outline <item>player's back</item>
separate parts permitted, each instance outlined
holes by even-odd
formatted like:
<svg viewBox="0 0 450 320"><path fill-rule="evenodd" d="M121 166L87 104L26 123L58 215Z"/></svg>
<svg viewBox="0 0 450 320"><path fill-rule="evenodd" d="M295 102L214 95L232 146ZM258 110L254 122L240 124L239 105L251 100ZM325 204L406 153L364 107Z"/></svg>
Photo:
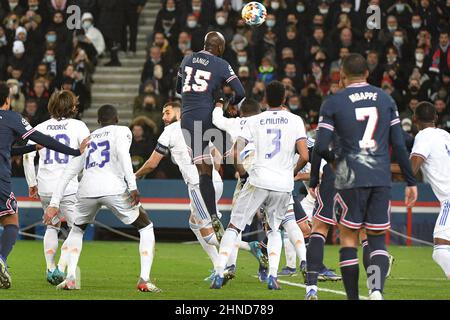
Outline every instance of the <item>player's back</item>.
<svg viewBox="0 0 450 320"><path fill-rule="evenodd" d="M421 168L424 174L425 181L430 184L436 196L441 202L445 200L450 200L450 134L442 129L436 128L427 128L420 131L416 136L412 154L417 155L425 159L425 160Z"/></svg>
<svg viewBox="0 0 450 320"><path fill-rule="evenodd" d="M182 82L181 94L182 96L182 115L189 114L201 120L210 118L214 107L214 98L216 91L221 89L221 86L224 81L229 82L237 77L227 62L221 58L213 55L208 52L203 50L192 54L184 58L180 66L180 70Z"/></svg>
<svg viewBox="0 0 450 320"><path fill-rule="evenodd" d="M336 180L335 184L337 189L346 189L360 187L390 186L391 182L389 145L390 141L390 126L399 123L397 108L392 98L379 88L366 84L358 84L349 86L337 94L332 96L324 103L322 116L333 118L334 128L321 118L319 126L336 131L335 144L337 160Z"/></svg>
<svg viewBox="0 0 450 320"><path fill-rule="evenodd" d="M294 185L293 175L295 164L296 143L300 139L306 139L305 129L303 121L301 118L287 111L279 110L270 110L257 115L247 118L247 123L242 132L242 138L251 139L255 146L255 157L249 173L249 180L251 184L257 187L282 192L292 192Z"/></svg>
<svg viewBox="0 0 450 320"><path fill-rule="evenodd" d="M91 139L89 147L85 152L83 172L83 177L80 183L78 197L97 197L121 194L127 190L127 183L125 180L126 170L125 166L131 165L131 158L129 154L129 150L132 139L132 133L128 127L115 125L110 125L98 129L91 133Z"/></svg>
<svg viewBox="0 0 450 320"><path fill-rule="evenodd" d="M49 196L53 193L66 166L73 157L68 155L61 154L55 151L43 147L39 152L39 167L37 177L40 195ZM90 133L84 122L74 119L66 119L58 120L52 118L36 126L36 130L42 133L50 136L56 140L74 149L78 149L81 143ZM70 182L65 190L65 194L76 194L78 187L78 181L75 176Z"/></svg>

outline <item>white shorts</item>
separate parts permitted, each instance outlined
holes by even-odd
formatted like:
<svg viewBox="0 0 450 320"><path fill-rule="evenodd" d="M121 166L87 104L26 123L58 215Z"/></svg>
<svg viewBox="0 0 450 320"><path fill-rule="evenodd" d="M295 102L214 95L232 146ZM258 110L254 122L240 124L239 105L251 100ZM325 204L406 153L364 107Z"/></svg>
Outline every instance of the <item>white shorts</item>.
<svg viewBox="0 0 450 320"><path fill-rule="evenodd" d="M256 187L252 185L247 181L240 192L235 202L231 215L231 219L230 223L240 230L243 230L248 222L252 220L257 211L263 204L266 210L268 224L272 230L278 230L282 221L285 219L291 195L289 192L280 192L268 190Z"/></svg>
<svg viewBox="0 0 450 320"><path fill-rule="evenodd" d="M125 224L129 225L136 221L139 215L139 206L131 206L131 199L129 193L125 192L124 194L118 195L107 196L96 198L78 198L76 205L76 215L74 221L75 225L80 225L92 223L95 219L97 213L103 205L104 206L111 210L115 216Z"/></svg>
<svg viewBox="0 0 450 320"><path fill-rule="evenodd" d="M302 199L301 204L302 207L308 217L308 221L310 221L311 223L313 216L313 212L315 205L315 201L316 201L308 192L308 195L304 198Z"/></svg>
<svg viewBox="0 0 450 320"><path fill-rule="evenodd" d="M76 194L68 195L63 197L60 203L59 207L59 211L57 217L51 222L55 224L59 223L60 219L63 218L65 219L69 227L72 227L74 221L75 213L75 206L77 201ZM50 204L51 198L52 197L40 196L41 203L44 211L45 212Z"/></svg>
<svg viewBox="0 0 450 320"><path fill-rule="evenodd" d="M433 236L433 238L438 238L450 241L450 216L449 218L450 212L450 200L446 200L441 202L441 209L435 225Z"/></svg>
<svg viewBox="0 0 450 320"><path fill-rule="evenodd" d="M197 226L201 229L210 226L211 222L211 218L209 214L206 206L201 195L200 188L198 184L194 185L188 183L188 191L190 199L191 214L196 218L192 219L195 221ZM214 185L216 197L216 204L218 204L223 192L223 181L215 181ZM219 219L221 216L220 212L217 212Z"/></svg>

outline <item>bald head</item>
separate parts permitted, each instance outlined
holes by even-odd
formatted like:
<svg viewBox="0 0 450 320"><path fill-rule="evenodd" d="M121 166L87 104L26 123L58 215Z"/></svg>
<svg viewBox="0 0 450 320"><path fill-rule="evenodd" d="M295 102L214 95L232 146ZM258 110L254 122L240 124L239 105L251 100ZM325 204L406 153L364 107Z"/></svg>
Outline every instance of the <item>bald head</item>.
<svg viewBox="0 0 450 320"><path fill-rule="evenodd" d="M205 50L217 56L222 56L223 53L225 49L225 41L224 37L220 32L212 31L206 34L204 41L204 50Z"/></svg>

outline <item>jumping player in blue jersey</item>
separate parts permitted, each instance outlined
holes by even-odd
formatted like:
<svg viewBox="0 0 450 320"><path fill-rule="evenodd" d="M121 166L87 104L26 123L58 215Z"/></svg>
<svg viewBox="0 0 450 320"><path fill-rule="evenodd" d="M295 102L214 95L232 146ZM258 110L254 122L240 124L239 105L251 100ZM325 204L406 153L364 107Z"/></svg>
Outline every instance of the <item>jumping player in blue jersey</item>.
<svg viewBox="0 0 450 320"><path fill-rule="evenodd" d="M220 58L225 50L225 39L221 33L212 31L206 34L204 41L204 50L197 52L185 57L180 66L177 81L177 91L182 97L182 109L181 126L188 149L199 173L201 194L210 215L214 231L219 241L224 233L223 228L217 216L214 187L212 179L213 162L211 158L210 143L211 141L223 156L228 157L232 147L231 138L214 126L212 122L212 113L217 102L223 85L228 84L236 93L229 103L233 105L239 104L245 97L244 88L228 62Z"/></svg>
<svg viewBox="0 0 450 320"><path fill-rule="evenodd" d="M365 227L371 252L370 265L367 272L370 291L370 299L377 300L381 299L389 263L388 254L386 250L386 232L390 227L390 208L391 186L390 156L389 147L392 147L407 183L405 191L405 202L408 207L413 206L417 198L416 181L409 162L396 105L393 99L382 90L367 83L368 67L365 58L358 54L351 54L343 62L341 70L341 79L344 89L327 99L322 106L318 125L317 152L330 164L334 163L336 168L334 207L334 213L338 221L341 238L340 265L344 284L348 299L359 299L358 285L359 271L357 252L359 241L359 230ZM329 147L333 141L333 150Z"/></svg>
<svg viewBox="0 0 450 320"><path fill-rule="evenodd" d="M26 120L22 118L20 114L10 111L10 89L6 84L2 83L0 85L0 223L3 227L3 231L0 243L0 289L8 289L11 285L11 278L7 269L6 260L12 249L15 243L19 229L18 225L18 206L11 187L11 155L18 155L28 153L36 150L36 146L30 146L11 149L16 140L24 140L29 139L49 149L65 154L76 156L82 155L88 143L88 139L85 139L78 150L73 149L33 129Z"/></svg>

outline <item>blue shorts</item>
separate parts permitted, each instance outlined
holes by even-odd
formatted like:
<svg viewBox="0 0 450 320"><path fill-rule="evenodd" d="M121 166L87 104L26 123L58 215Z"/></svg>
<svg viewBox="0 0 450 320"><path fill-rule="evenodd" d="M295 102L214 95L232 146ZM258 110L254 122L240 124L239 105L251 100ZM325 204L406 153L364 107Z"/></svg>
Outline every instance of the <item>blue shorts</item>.
<svg viewBox="0 0 450 320"><path fill-rule="evenodd" d="M336 190L334 186L334 179L328 179L322 181L318 187L316 191L316 204L313 213L313 217L318 220L324 223L331 225L336 225L336 219L334 215L333 208L334 197L336 193Z"/></svg>
<svg viewBox="0 0 450 320"><path fill-rule="evenodd" d="M382 230L386 230L390 228L390 211L391 187L367 187L365 188L359 188L342 190L338 190L334 198L334 206L333 210L338 222L345 227L352 229L358 229L363 228L376 231Z"/></svg>
<svg viewBox="0 0 450 320"><path fill-rule="evenodd" d="M8 196L7 193L1 192L0 193L0 218L4 216L15 214L18 212L18 206L14 193L11 192Z"/></svg>
<svg viewBox="0 0 450 320"><path fill-rule="evenodd" d="M206 161L210 161L211 157L210 144L211 142L217 150L226 158L230 155L233 143L230 135L214 126L211 119L205 119L201 120L195 119L191 114L183 114L181 121L181 126L186 144L194 164Z"/></svg>

